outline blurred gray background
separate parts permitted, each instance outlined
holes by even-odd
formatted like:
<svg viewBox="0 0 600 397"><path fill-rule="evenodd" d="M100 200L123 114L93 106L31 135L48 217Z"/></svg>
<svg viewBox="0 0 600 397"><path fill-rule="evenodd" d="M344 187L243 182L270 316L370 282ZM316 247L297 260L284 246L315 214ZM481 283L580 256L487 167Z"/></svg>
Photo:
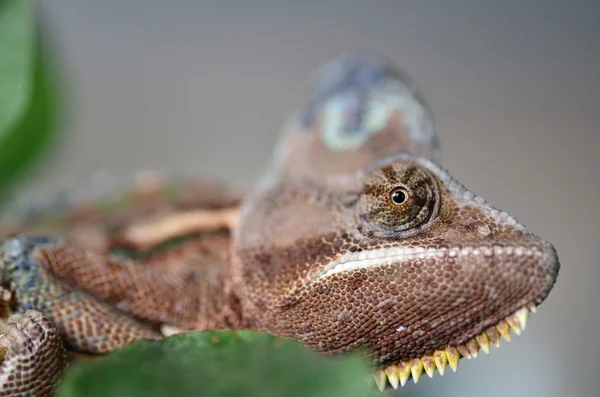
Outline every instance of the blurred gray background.
<svg viewBox="0 0 600 397"><path fill-rule="evenodd" d="M256 177L270 152L282 121L303 101L303 83L319 64L346 50L370 49L392 58L417 81L433 109L443 149L443 164L464 184L517 217L537 234L555 244L563 265L556 287L530 323L524 335L474 361L461 361L460 372L407 385L402 396L600 396L600 267L597 260L600 243L600 152L600 105L600 2L596 1L369 1L350 0L281 2L262 0L244 2L117 0L41 0L41 4L66 69L62 76L68 84L71 109L67 130L52 161L37 170L29 189L29 196L76 186L100 169L128 176L141 169L155 169L226 178L244 184Z"/></svg>

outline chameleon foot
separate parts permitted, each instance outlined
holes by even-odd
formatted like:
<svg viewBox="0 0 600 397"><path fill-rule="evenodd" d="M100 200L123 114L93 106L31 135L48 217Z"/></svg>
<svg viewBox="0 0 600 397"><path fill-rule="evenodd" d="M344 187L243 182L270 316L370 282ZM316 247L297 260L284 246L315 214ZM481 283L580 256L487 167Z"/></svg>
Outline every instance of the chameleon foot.
<svg viewBox="0 0 600 397"><path fill-rule="evenodd" d="M34 396L42 397L52 395L59 377L67 362L67 355L56 329L47 317L38 311L29 310L23 315L14 315L8 318L0 333L0 396Z"/></svg>

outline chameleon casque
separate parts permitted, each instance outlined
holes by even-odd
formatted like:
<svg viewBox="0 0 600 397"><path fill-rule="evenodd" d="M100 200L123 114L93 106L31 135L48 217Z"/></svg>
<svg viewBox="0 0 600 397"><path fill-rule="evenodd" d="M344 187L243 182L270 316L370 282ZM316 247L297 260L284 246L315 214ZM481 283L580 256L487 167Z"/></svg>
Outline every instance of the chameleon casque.
<svg viewBox="0 0 600 397"><path fill-rule="evenodd" d="M472 357L525 328L528 316L546 297L558 277L559 263L554 246L536 237L514 218L464 187L436 163L439 150L429 107L411 81L387 61L369 54L345 54L319 69L315 90L307 105L289 119L269 167L257 184L246 194L218 183L145 179L127 193L65 207L57 205L33 212L16 226L4 228L0 252L0 297L4 319L13 313L1 329L0 396L50 395L66 363L66 350L91 354L104 354L139 339L153 339L173 330L253 329L291 338L328 355L360 350L373 362L375 382L381 389L418 380L422 373L444 372L448 365L455 371L460 357Z"/></svg>

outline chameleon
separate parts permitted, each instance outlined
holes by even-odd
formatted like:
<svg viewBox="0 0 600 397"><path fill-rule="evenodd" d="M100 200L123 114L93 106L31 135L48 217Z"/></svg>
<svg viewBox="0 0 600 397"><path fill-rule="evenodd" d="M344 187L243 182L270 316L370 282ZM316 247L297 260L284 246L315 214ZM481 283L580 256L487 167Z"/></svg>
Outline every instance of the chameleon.
<svg viewBox="0 0 600 397"><path fill-rule="evenodd" d="M4 321L0 338L0 396L51 395L68 361L67 351L94 355L105 354L140 339L157 339L175 332L211 330L254 330L291 338L320 353L332 355L360 351L372 365L375 384L382 390L418 381L422 374L444 373L449 366L455 372L460 359L471 359L526 329L528 317L546 299L557 278L560 266L555 247L532 233L514 217L467 189L439 164L439 144L431 110L413 81L390 61L369 53L350 53L339 56L319 69L309 101L286 121L272 157L259 180L247 191L217 181L171 180L146 175L125 193L71 203L69 199L30 211L17 223L3 227L0 248L0 307Z"/></svg>

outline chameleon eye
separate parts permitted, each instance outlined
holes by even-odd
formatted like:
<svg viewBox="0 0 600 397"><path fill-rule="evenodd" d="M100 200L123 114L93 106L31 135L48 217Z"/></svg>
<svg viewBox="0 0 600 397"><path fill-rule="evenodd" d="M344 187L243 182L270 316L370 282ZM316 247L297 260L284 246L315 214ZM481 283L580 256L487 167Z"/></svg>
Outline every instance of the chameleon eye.
<svg viewBox="0 0 600 397"><path fill-rule="evenodd" d="M410 162L398 162L393 164L384 166L374 172L368 177L360 199L360 218L364 225L375 232L381 232L385 235L396 237L405 237L421 230L434 220L437 215L440 203L440 189L436 178L426 169L421 165Z"/></svg>
<svg viewBox="0 0 600 397"><path fill-rule="evenodd" d="M407 201L408 197L408 193L404 188L400 187L395 187L390 194L390 198L393 203L397 205L401 205L405 203Z"/></svg>

